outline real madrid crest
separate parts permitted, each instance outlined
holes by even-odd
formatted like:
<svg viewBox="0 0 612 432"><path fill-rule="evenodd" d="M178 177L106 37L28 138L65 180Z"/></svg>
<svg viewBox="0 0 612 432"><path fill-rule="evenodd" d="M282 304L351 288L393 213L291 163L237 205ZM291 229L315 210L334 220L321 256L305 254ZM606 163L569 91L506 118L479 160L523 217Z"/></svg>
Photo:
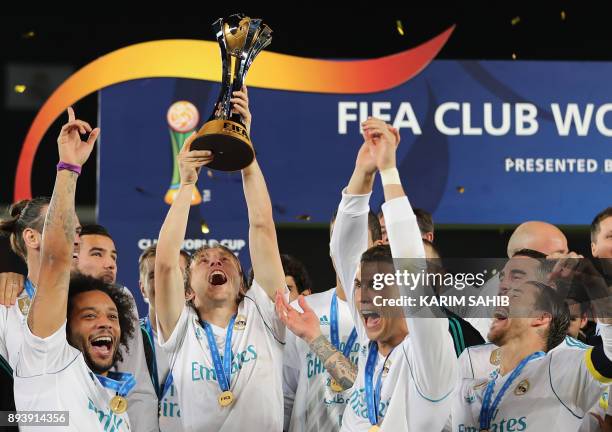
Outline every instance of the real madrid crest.
<svg viewBox="0 0 612 432"><path fill-rule="evenodd" d="M389 360L387 360L383 366L382 375L384 377L386 377L388 375L390 368L391 365L391 361Z"/></svg>
<svg viewBox="0 0 612 432"><path fill-rule="evenodd" d="M234 329L237 330L244 330L246 327L247 320L245 315L238 315L236 318L234 325Z"/></svg>
<svg viewBox="0 0 612 432"><path fill-rule="evenodd" d="M29 297L23 297L18 299L18 305L19 309L24 316L27 316L28 314L31 303L31 301Z"/></svg>
<svg viewBox="0 0 612 432"><path fill-rule="evenodd" d="M501 361L501 348L497 348L491 352L490 358L490 362L492 365L499 366L499 365Z"/></svg>
<svg viewBox="0 0 612 432"><path fill-rule="evenodd" d="M523 395L529 391L530 385L529 381L526 379L522 381L515 387L514 394L518 396Z"/></svg>

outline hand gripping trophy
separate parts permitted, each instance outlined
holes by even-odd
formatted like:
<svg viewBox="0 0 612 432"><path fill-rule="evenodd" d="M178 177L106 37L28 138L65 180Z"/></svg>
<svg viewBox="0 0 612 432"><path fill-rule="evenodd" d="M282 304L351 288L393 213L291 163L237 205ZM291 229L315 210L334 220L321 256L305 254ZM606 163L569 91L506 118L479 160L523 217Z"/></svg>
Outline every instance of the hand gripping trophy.
<svg viewBox="0 0 612 432"><path fill-rule="evenodd" d="M212 150L215 159L206 167L223 171L236 171L248 166L254 158L254 153L248 132L243 123L239 114L232 114L230 100L234 91L238 91L242 88L246 74L254 59L271 41L271 29L259 19L252 19L241 14L234 14L225 19L218 19L213 25L220 48L222 59L222 77L220 93L212 115L197 133L197 137L191 145L191 150Z"/></svg>

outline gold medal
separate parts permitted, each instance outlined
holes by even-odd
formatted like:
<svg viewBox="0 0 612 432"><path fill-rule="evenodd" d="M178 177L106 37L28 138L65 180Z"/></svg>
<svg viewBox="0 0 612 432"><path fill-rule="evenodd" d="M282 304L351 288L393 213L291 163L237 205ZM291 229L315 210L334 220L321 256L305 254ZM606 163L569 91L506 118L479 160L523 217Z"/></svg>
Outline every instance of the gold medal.
<svg viewBox="0 0 612 432"><path fill-rule="evenodd" d="M377 425L373 425L369 428L368 432L376 432L380 431L380 427Z"/></svg>
<svg viewBox="0 0 612 432"><path fill-rule="evenodd" d="M232 392L228 390L221 393L218 398L218 402L221 407L226 407L230 405L234 402L234 396Z"/></svg>
<svg viewBox="0 0 612 432"><path fill-rule="evenodd" d="M331 390L334 392L338 393L344 391L343 387L333 378L331 378L330 385Z"/></svg>
<svg viewBox="0 0 612 432"><path fill-rule="evenodd" d="M116 414L122 414L126 412L128 404L127 400L123 396L117 395L111 399L110 404L110 409Z"/></svg>

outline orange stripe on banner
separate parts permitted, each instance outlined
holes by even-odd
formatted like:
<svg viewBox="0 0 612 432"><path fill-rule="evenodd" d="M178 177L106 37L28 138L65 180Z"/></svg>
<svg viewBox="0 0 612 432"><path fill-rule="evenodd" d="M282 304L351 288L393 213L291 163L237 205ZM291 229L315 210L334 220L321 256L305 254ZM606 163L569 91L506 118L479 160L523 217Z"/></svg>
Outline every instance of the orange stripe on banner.
<svg viewBox="0 0 612 432"><path fill-rule="evenodd" d="M142 43L123 48L99 58L76 72L55 90L39 111L26 136L19 159L15 178L14 199L18 200L31 197L31 172L34 158L40 142L48 129L67 107L94 92L111 85L135 79L165 77L197 79L220 82L221 64L218 43L208 41L186 40L163 40ZM447 41L455 26L417 47L400 53L372 60L336 61L310 59L268 52L260 53L248 75L249 86L270 89L318 93L351 94L380 92L397 86L411 79L427 66Z"/></svg>

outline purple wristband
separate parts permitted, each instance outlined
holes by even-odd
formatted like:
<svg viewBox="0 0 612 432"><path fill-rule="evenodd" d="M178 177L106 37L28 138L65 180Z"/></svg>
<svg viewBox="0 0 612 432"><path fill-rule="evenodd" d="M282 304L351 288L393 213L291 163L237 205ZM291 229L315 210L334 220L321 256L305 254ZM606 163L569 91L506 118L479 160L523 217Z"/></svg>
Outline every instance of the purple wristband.
<svg viewBox="0 0 612 432"><path fill-rule="evenodd" d="M60 161L57 165L57 171L66 170L72 171L78 175L82 174L81 173L81 166L68 163Z"/></svg>

